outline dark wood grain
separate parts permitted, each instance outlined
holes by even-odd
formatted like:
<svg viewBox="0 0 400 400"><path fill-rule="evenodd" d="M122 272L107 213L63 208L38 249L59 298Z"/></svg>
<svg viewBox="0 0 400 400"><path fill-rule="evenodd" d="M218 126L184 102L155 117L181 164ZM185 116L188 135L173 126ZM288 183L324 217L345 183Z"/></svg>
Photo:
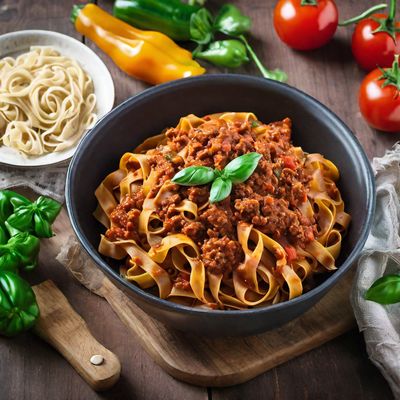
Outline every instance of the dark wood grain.
<svg viewBox="0 0 400 400"><path fill-rule="evenodd" d="M295 399L356 400L388 400L393 398L387 383L368 359L366 354L361 336L354 330L332 341L317 349L305 354L254 379L244 384L222 389L214 388L212 400L268 399L291 400Z"/></svg>
<svg viewBox="0 0 400 400"><path fill-rule="evenodd" d="M74 280L52 259L42 260L34 280L38 282L49 278L54 280L77 311L87 322L89 327L99 341L119 356L123 367L121 380L111 391L101 394L94 393L65 361L50 347L32 334L26 334L12 340L0 339L0 400L37 399L92 399L99 398L122 399L206 399L207 395L216 399L321 399L392 399L389 388L377 369L369 362L361 335L353 331L321 347L270 371L247 383L230 388L205 390L177 382L156 366L130 335L105 302L83 288ZM317 98L333 110L351 127L370 157L379 156L397 140L400 136L379 133L369 128L359 113L357 102L357 91L364 74L353 61L350 48L351 28L340 28L332 42L322 49L307 53L294 52L278 41L272 26L272 11L276 2L271 0L240 0L234 1L254 20L251 42L269 68L281 67L289 74L289 83ZM85 1L63 0L0 0L0 34L21 29L45 29L58 31L79 38L68 19L72 4ZM116 104L144 89L148 86L125 75L114 66L109 58L100 52L93 44L89 44L106 63L114 79L116 90ZM366 0L337 0L342 19L354 15L372 3ZM255 67L250 64L238 72L258 74ZM112 0L98 0L98 4L110 10ZM209 0L209 4L215 8L224 1ZM215 68L210 68L210 72L216 72Z"/></svg>

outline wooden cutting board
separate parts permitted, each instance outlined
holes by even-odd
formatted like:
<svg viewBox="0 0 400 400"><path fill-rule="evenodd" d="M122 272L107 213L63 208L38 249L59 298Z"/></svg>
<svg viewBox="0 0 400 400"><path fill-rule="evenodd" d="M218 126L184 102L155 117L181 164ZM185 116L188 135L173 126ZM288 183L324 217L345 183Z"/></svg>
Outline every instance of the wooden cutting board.
<svg viewBox="0 0 400 400"><path fill-rule="evenodd" d="M101 285L96 284L95 293L105 298L130 331L126 333L136 335L139 342L158 365L175 378L193 384L203 386L229 386L244 382L268 370L316 347L346 332L356 326L349 300L349 294L353 275L351 272L327 294L319 303L301 317L275 330L254 336L242 338L215 338L211 339L183 333L169 328L146 314L140 309L101 272ZM64 209L55 223L54 230L57 235L42 246L41 250L46 257L54 258L62 245L73 232ZM93 273L98 281L99 269L93 267ZM110 329L121 329L117 326L110 326ZM85 280L78 274L81 282ZM90 286L90 283L84 282L85 286ZM83 257L88 257L85 252Z"/></svg>

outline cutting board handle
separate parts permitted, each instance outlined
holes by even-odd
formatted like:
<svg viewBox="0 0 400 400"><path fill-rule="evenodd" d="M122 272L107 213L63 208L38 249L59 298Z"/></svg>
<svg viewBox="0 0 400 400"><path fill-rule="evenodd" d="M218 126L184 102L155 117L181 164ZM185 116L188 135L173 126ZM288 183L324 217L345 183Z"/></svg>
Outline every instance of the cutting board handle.
<svg viewBox="0 0 400 400"><path fill-rule="evenodd" d="M85 322L74 310L66 298L52 281L48 280L33 287L40 310L40 317L35 326L34 331L42 338L58 350L94 390L99 391L108 389L116 383L120 376L121 366L117 356L100 344L92 335Z"/></svg>

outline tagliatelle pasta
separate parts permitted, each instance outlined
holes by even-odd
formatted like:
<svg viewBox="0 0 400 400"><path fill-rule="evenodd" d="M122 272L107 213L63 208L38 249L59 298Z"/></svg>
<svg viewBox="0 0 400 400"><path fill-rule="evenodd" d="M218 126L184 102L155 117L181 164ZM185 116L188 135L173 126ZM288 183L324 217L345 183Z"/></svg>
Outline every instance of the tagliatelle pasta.
<svg viewBox="0 0 400 400"><path fill-rule="evenodd" d="M193 115L181 118L177 127L167 129L161 134L147 140L133 151L122 156L118 170L108 175L96 190L98 205L95 216L107 229L101 237L99 252L120 262L120 272L127 280L155 293L162 298L188 305L222 309L241 309L278 303L299 296L312 285L312 277L316 274L336 270L335 261L339 255L342 239L351 221L336 185L340 172L333 163L319 154L308 154L291 144L291 123L289 119L268 124L261 123L253 113L219 113L200 118ZM210 184L190 187L180 186L170 181L177 172L189 166L201 165L222 170L229 162L239 156L251 152L258 152L262 156L254 173L243 183L234 184L230 197L215 204L209 202Z"/></svg>
<svg viewBox="0 0 400 400"><path fill-rule="evenodd" d="M0 142L4 145L15 149L25 155L32 156L38 156L45 153L59 151L69 148L79 140L86 128L90 127L95 122L96 116L94 112L96 102L96 98L91 77L83 70L75 60L61 55L55 50L49 47L32 47L30 51L15 58L7 57L0 60Z"/></svg>

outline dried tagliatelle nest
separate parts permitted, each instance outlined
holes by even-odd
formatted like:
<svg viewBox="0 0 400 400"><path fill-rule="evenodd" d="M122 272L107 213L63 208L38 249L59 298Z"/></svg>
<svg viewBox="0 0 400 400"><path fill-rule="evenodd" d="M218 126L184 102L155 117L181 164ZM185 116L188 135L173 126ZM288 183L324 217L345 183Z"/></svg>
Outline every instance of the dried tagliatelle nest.
<svg viewBox="0 0 400 400"><path fill-rule="evenodd" d="M95 109L96 101L92 79L80 66L76 60L63 56L57 51L49 47L31 47L30 51L21 55L16 58L6 57L0 60L0 143L5 146L11 147L28 156L38 156L46 153L61 151L74 145L79 139L87 128L93 125L96 119Z"/></svg>

